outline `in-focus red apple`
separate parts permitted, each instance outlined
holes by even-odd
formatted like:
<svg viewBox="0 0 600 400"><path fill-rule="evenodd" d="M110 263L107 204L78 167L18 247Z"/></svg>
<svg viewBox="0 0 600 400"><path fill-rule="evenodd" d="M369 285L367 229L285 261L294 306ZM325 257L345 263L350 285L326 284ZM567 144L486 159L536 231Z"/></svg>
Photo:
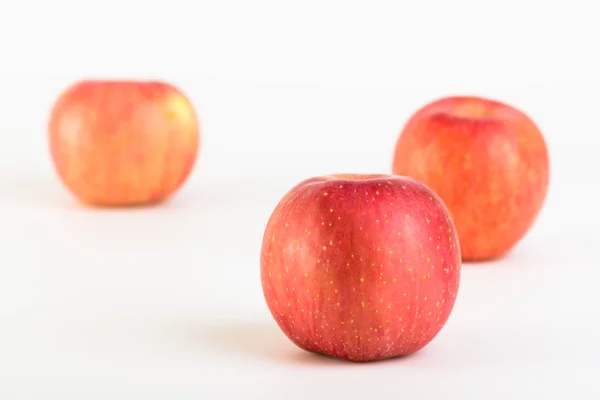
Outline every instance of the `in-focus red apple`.
<svg viewBox="0 0 600 400"><path fill-rule="evenodd" d="M49 124L49 141L52 160L59 177L73 194L85 203L100 206L125 206L144 205L163 201L176 191L186 180L195 163L199 147L199 125L193 106L183 93L169 83L144 81L117 81L87 80L75 83L61 94L52 108Z"/></svg>
<svg viewBox="0 0 600 400"><path fill-rule="evenodd" d="M387 175L356 175L342 174L308 179L293 187L280 201L271 216L265 229L261 253L261 280L266 303L278 325L291 341L304 350L357 362L375 361L414 353L428 344L444 326L453 308L459 285L461 265L459 244L452 219L440 198L425 185L410 178Z"/></svg>
<svg viewBox="0 0 600 400"><path fill-rule="evenodd" d="M392 170L394 174L412 177L423 182L441 197L452 214L459 237L463 261L487 260L503 256L529 231L540 211L546 196L549 180L549 159L546 143L536 124L523 112L509 105L493 100L477 97L447 97L433 102L421 108L408 120L399 137L396 145Z"/></svg>

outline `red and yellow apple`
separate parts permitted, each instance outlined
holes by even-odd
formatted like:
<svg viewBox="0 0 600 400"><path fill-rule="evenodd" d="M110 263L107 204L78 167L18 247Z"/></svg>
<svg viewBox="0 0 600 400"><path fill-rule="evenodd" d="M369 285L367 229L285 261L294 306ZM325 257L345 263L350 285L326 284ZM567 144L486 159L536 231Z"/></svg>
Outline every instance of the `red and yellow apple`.
<svg viewBox="0 0 600 400"><path fill-rule="evenodd" d="M194 167L199 147L199 124L193 106L183 93L169 83L146 81L121 81L87 80L75 83L61 94L54 104L49 121L49 142L52 161L60 179L73 194L85 203L98 206L125 206L144 205L163 201L175 192L186 180Z"/></svg>
<svg viewBox="0 0 600 400"><path fill-rule="evenodd" d="M457 228L463 261L489 260L503 256L529 231L540 211L546 196L549 182L549 158L546 144L541 132L534 122L523 112L514 107L498 101L477 97L457 97L444 98L427 104L412 115L405 125L396 143L392 170L394 174L412 177L424 183L441 197L451 213Z"/></svg>
<svg viewBox="0 0 600 400"><path fill-rule="evenodd" d="M458 289L461 269L460 249L452 218L440 198L424 184L410 178L387 175L361 175L341 174L307 179L293 187L280 201L269 218L264 234L261 252L261 279L265 300L272 315L285 335L301 349L356 362L374 361L411 354L425 347L439 332L445 324L453 308Z"/></svg>

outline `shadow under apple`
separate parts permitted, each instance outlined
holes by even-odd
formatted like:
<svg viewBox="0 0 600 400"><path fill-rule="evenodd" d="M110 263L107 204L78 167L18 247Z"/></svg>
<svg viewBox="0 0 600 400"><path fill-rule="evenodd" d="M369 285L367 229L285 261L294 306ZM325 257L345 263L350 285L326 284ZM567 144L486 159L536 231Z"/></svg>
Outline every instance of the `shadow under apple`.
<svg viewBox="0 0 600 400"><path fill-rule="evenodd" d="M15 203L21 206L41 208L65 207L70 208L77 203L71 199L68 194L61 190L62 188L50 179L38 176L29 176L27 177L13 177L0 179L0 193L2 193L2 201Z"/></svg>
<svg viewBox="0 0 600 400"><path fill-rule="evenodd" d="M338 364L346 364L342 361L334 358L305 351L297 347L281 332L275 324L264 321L255 322L228 322L188 329L186 333L188 340L194 341L216 350L224 354L283 363L290 363L315 365Z"/></svg>

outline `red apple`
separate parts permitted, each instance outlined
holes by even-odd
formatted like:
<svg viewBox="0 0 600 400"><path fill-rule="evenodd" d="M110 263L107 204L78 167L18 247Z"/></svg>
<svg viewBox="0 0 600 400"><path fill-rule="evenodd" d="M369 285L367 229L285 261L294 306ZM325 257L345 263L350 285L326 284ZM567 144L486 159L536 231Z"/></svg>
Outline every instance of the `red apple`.
<svg viewBox="0 0 600 400"><path fill-rule="evenodd" d="M421 108L406 123L396 144L392 170L394 174L410 176L424 183L439 194L452 214L459 237L463 261L482 260L497 258L508 252L529 230L541 209L546 196L549 180L549 160L546 144L541 132L532 120L520 110L498 101L476 97L448 97L433 102Z"/></svg>
<svg viewBox="0 0 600 400"><path fill-rule="evenodd" d="M199 131L198 122L193 106L183 93L168 83L141 81L114 81L89 80L78 82L62 93L54 104L49 121L49 141L52 160L59 177L71 192L85 203L101 206L127 206L148 204L163 201L172 194L185 182L195 163L199 146Z"/></svg>
<svg viewBox="0 0 600 400"><path fill-rule="evenodd" d="M265 300L276 322L291 341L304 350L357 362L375 361L414 353L428 344L444 326L453 308L459 285L461 265L459 245L452 220L444 204L436 194L423 184L410 178L387 175L356 175L342 174L308 179L293 187L280 201L271 215L264 233L261 255L261 279Z"/></svg>

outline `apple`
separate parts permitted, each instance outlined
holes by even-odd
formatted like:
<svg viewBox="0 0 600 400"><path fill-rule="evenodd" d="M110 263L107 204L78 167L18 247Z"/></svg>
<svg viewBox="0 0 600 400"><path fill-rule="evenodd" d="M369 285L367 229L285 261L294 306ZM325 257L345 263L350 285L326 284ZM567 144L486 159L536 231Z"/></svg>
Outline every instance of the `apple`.
<svg viewBox="0 0 600 400"><path fill-rule="evenodd" d="M48 126L49 144L52 162L59 177L68 189L83 202L97 206L128 206L143 205L161 202L174 193L188 178L196 161L199 145L199 123L193 106L182 92L170 84L156 81L85 80L77 82L60 94L52 108Z"/></svg>
<svg viewBox="0 0 600 400"><path fill-rule="evenodd" d="M478 97L457 96L443 98L425 105L411 116L401 131L395 147L392 170L394 174L412 177L424 183L440 196L450 211L457 228L463 261L480 261L500 258L512 249L525 235L533 225L542 207L547 193L549 181L549 159L547 147L541 131L525 113L507 104L494 100Z"/></svg>
<svg viewBox="0 0 600 400"><path fill-rule="evenodd" d="M340 174L307 179L294 186L278 203L267 222L261 249L261 279L264 296L270 312L285 335L297 346L307 351L356 362L376 361L411 354L425 347L439 332L447 321L455 303L461 270L460 248L452 219L442 200L428 187L412 178L386 175Z"/></svg>

